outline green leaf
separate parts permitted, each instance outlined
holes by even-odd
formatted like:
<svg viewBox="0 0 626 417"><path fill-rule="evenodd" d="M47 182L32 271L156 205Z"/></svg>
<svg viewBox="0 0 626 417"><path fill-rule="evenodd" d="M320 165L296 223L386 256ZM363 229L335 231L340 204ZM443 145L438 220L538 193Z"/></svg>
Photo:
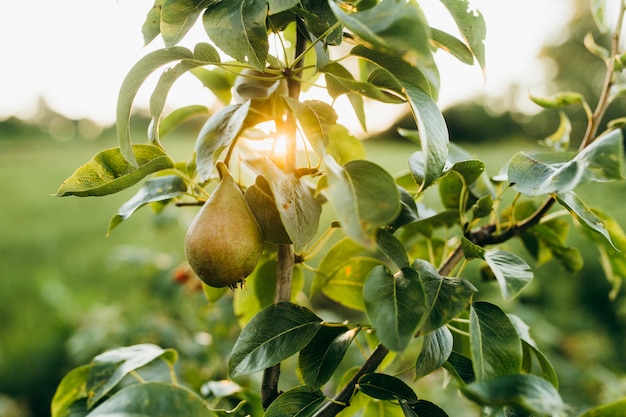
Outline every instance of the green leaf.
<svg viewBox="0 0 626 417"><path fill-rule="evenodd" d="M360 393L357 393L357 398L362 395L363 399L355 406L360 408L363 411L362 416L387 417L403 417L404 415L402 410L395 401L386 401L373 399Z"/></svg>
<svg viewBox="0 0 626 417"><path fill-rule="evenodd" d="M236 75L220 67L217 67L210 70L202 67L197 67L190 71L196 78L202 82L203 86L210 90L222 104L226 105L230 104L232 97L232 87L236 77Z"/></svg>
<svg viewBox="0 0 626 417"><path fill-rule="evenodd" d="M72 370L66 374L58 385L51 403L51 417L66 417L70 415L70 409L73 404L82 399L87 398L87 379L92 365L83 365Z"/></svg>
<svg viewBox="0 0 626 417"><path fill-rule="evenodd" d="M484 72L485 70L485 51L486 25L483 15L478 11L473 9L468 0L440 0L448 10L455 21L462 35L467 42L473 54Z"/></svg>
<svg viewBox="0 0 626 417"><path fill-rule="evenodd" d="M275 244L291 244L292 242L282 222L271 187L266 178L260 175L256 179L255 183L247 188L244 195L247 203L257 220L262 230L265 241Z"/></svg>
<svg viewBox="0 0 626 417"><path fill-rule="evenodd" d="M164 0L155 0L153 7L147 12L146 18L142 26L142 32L144 40L144 44L147 45L160 34L160 29L161 11Z"/></svg>
<svg viewBox="0 0 626 417"><path fill-rule="evenodd" d="M210 114L208 109L206 106L198 105L191 105L179 108L173 111L165 117L161 119L159 126L158 136L162 138L184 123L198 116L207 116Z"/></svg>
<svg viewBox="0 0 626 417"><path fill-rule="evenodd" d="M444 211L422 218L417 221L410 223L403 227L404 231L409 234L419 233L427 237L431 237L436 229L441 228L450 228L457 224L459 220L459 210L444 210Z"/></svg>
<svg viewBox="0 0 626 417"><path fill-rule="evenodd" d="M228 365L230 378L255 373L272 366L291 356L305 347L313 338L320 328L322 320L306 308L291 303L283 302L264 309L251 320L242 331L233 348Z"/></svg>
<svg viewBox="0 0 626 417"><path fill-rule="evenodd" d="M623 172L624 152L623 136L621 130L615 130L604 134L597 139L578 154L575 159L585 166L584 181L605 182L615 180L620 180L624 178Z"/></svg>
<svg viewBox="0 0 626 417"><path fill-rule="evenodd" d="M402 243L391 233L383 229L379 229L376 234L376 247L382 252L384 256L390 260L392 264L391 267L397 270L397 269L408 268L410 265L408 255Z"/></svg>
<svg viewBox="0 0 626 417"><path fill-rule="evenodd" d="M415 180L420 186L420 190L424 190L434 183L443 173L448 153L448 143L449 139L447 127L442 115L436 104L423 90L411 83L407 83L400 80L405 90L413 114L418 126L421 148L421 152L412 154L409 164ZM416 163L421 169L415 170Z"/></svg>
<svg viewBox="0 0 626 417"><path fill-rule="evenodd" d="M220 110L211 116L202 128L198 136L195 147L196 155L197 172L203 181L208 180L213 169L215 158L238 137L242 129L250 107L250 102L249 100L242 104L230 105Z"/></svg>
<svg viewBox="0 0 626 417"><path fill-rule="evenodd" d="M325 78L329 93L331 97L336 98L343 94L358 94L385 103L397 104L405 102L405 100L376 86L372 83L354 80L353 78L341 77L327 71ZM328 66L323 68L326 70Z"/></svg>
<svg viewBox="0 0 626 417"><path fill-rule="evenodd" d="M417 402L411 403L401 402L400 405L404 413L405 417L422 417L420 416L429 417L448 417L448 414L442 409L438 406L431 402L424 400L418 400Z"/></svg>
<svg viewBox="0 0 626 417"><path fill-rule="evenodd" d="M275 400L271 404L265 412L264 417L312 417L324 402L326 398L324 394L319 390L311 391L308 387L300 386L291 389L283 393Z"/></svg>
<svg viewBox="0 0 626 417"><path fill-rule="evenodd" d="M329 381L343 358L348 348L361 328L348 329L346 326L322 326L319 331L307 346L300 352L298 366L304 382L311 390L316 390Z"/></svg>
<svg viewBox="0 0 626 417"><path fill-rule="evenodd" d="M363 290L363 298L365 303L366 311L378 337L385 346L392 350L400 352L404 350L412 338L417 327L420 323L426 310L426 296L418 273L410 268L405 268L392 275L384 266L377 266L370 273L365 282Z"/></svg>
<svg viewBox="0 0 626 417"><path fill-rule="evenodd" d="M148 132L148 136L151 141L157 145L161 142L159 138L161 118L167 96L173 85L182 75L194 68L213 63L220 63L220 58L218 52L210 44L204 43L200 43L195 46L194 51L194 60L184 59L176 65L163 72L156 85L150 99L150 111L152 118Z"/></svg>
<svg viewBox="0 0 626 417"><path fill-rule="evenodd" d="M394 54L368 48L362 45L357 45L351 50L351 54L371 62L381 67L373 71L368 77L367 81L377 86L402 94L402 86L398 80L402 80L405 83L411 83L417 86L433 98L437 98L439 83L438 75L429 74L430 78L418 68L405 61L400 57Z"/></svg>
<svg viewBox="0 0 626 417"><path fill-rule="evenodd" d="M528 351L533 353L537 360L539 364L543 378L548 381L558 390L559 385L558 378L556 371L545 355L538 348L528 341L522 338L523 348Z"/></svg>
<svg viewBox="0 0 626 417"><path fill-rule="evenodd" d="M363 289L365 280L372 269L383 262L372 257L362 256L350 259L350 262L345 264L343 268L336 270L334 274L330 276L324 275L324 283L321 289L325 296L334 301L346 307L359 311L365 311L365 305L363 299Z"/></svg>
<svg viewBox="0 0 626 417"><path fill-rule="evenodd" d="M442 367L449 357L452 351L453 343L453 338L450 331L447 327L443 326L424 336L423 348L422 349L416 361L415 373L415 379L419 379Z"/></svg>
<svg viewBox="0 0 626 417"><path fill-rule="evenodd" d="M464 183L467 186L474 184L483 174L485 171L485 165L483 161L477 160L463 160L454 162L448 170L458 172L463 179Z"/></svg>
<svg viewBox="0 0 626 417"><path fill-rule="evenodd" d="M610 120L607 124L608 129L621 129L625 127L626 127L626 117L622 117Z"/></svg>
<svg viewBox="0 0 626 417"><path fill-rule="evenodd" d="M535 343L530 334L530 328L521 318L513 314L508 314L509 319L516 329L521 340L524 354L523 363L523 372L530 373L532 372L532 359L530 355L532 354L537 358L542 374L541 376L548 381L557 389L559 385L558 377L554 368L545 355L536 347Z"/></svg>
<svg viewBox="0 0 626 417"><path fill-rule="evenodd" d="M622 179L624 153L623 148L623 140L621 131L617 130L603 135L596 140L567 162L543 162L539 159L548 159L554 156L540 154L533 156L523 153L516 154L509 163L508 172L508 178L516 190L524 194L531 196L553 193L565 193L572 190L580 184L587 182L604 182Z"/></svg>
<svg viewBox="0 0 626 417"><path fill-rule="evenodd" d="M474 219L478 219L488 217L492 213L494 206L494 201L492 196L489 194L478 199L476 203L472 207L472 215Z"/></svg>
<svg viewBox="0 0 626 417"><path fill-rule="evenodd" d="M582 178L584 169L574 160L566 163L558 164L545 164L522 152L513 156L508 167L508 179L512 183L515 190L529 196L543 195L556 192L566 192L575 188L580 182Z"/></svg>
<svg viewBox="0 0 626 417"><path fill-rule="evenodd" d="M466 212L476 200L468 198L470 197L468 188L462 176L457 171L452 170L449 171L439 179L438 188L441 201L445 208L450 209L456 209L460 212Z"/></svg>
<svg viewBox="0 0 626 417"><path fill-rule="evenodd" d="M536 104L546 109L561 108L576 104L582 104L586 102L583 95L577 92L560 92L555 95L548 97L540 97L530 96L530 99Z"/></svg>
<svg viewBox="0 0 626 417"><path fill-rule="evenodd" d="M429 27L421 10L416 3L397 0L390 0L378 3L375 7L357 13L347 14L334 2L329 2L330 7L337 18L353 33L367 43L378 49L390 51L401 56L406 61L415 66L421 67L426 72L435 72L435 67L429 42L430 36Z"/></svg>
<svg viewBox="0 0 626 417"><path fill-rule="evenodd" d="M591 0L591 10L593 19L597 27L601 33L606 33L609 29L606 17L606 0Z"/></svg>
<svg viewBox="0 0 626 417"><path fill-rule="evenodd" d="M609 296L613 300L617 297L623 280L626 279L626 257L623 256L626 251L626 234L618 222L613 218L605 213L598 211L594 211L608 230L612 240L617 248L617 251L613 246L613 244L609 244L604 237L600 237L595 233L588 233L592 239L599 243L597 246L601 256L600 261L603 269L609 282L612 286Z"/></svg>
<svg viewBox="0 0 626 417"><path fill-rule="evenodd" d="M353 160L365 159L365 148L363 144L363 141L352 135L350 133L346 127L337 124L330 127L329 132L329 141L325 151L329 154L341 165L345 164Z"/></svg>
<svg viewBox="0 0 626 417"><path fill-rule="evenodd" d="M284 173L266 158L262 167L264 175L271 189L281 221L296 251L302 250L314 237L318 230L320 217L322 209L321 204L316 200L310 187L292 173Z"/></svg>
<svg viewBox="0 0 626 417"><path fill-rule="evenodd" d="M465 258L469 260L476 259L484 259L485 253L486 250L482 247L473 243L463 236L461 239L461 245L463 252Z"/></svg>
<svg viewBox="0 0 626 417"><path fill-rule="evenodd" d="M445 50L464 64L472 65L474 62L474 56L471 50L461 41L452 35L443 31L431 27L431 42L439 49Z"/></svg>
<svg viewBox="0 0 626 417"><path fill-rule="evenodd" d="M399 192L392 177L383 169L374 163L363 160L350 161L342 167L338 165L332 157L328 155L323 158L327 168L328 186L327 193L342 226L348 236L363 246L371 248L374 244L374 234L377 227L391 223L398 214L400 210Z"/></svg>
<svg viewBox="0 0 626 417"><path fill-rule="evenodd" d="M603 60L607 60L610 57L610 53L608 49L596 43L592 32L588 32L585 36L583 40L584 45L588 51L595 55ZM613 62L619 62L618 60Z"/></svg>
<svg viewBox="0 0 626 417"><path fill-rule="evenodd" d="M139 89L145 80L157 69L166 64L183 59L193 59L193 52L186 48L177 46L158 50L148 54L139 60L131 69L125 78L121 86L117 101L116 122L119 145L122 155L131 166L138 166L138 163L133 153L133 149L130 136L130 120L132 104Z"/></svg>
<svg viewBox="0 0 626 417"><path fill-rule="evenodd" d="M566 113L561 111L559 114L560 118L560 122L557 130L542 141L540 142L556 152L565 151L569 148L570 142L570 137L572 128L571 123Z"/></svg>
<svg viewBox="0 0 626 417"><path fill-rule="evenodd" d="M117 213L110 221L108 232L109 232L120 223L128 218L138 209L147 203L168 200L177 196L184 195L187 191L188 186L185 180L177 175L168 175L147 180L133 197L127 201L119 208Z"/></svg>
<svg viewBox="0 0 626 417"><path fill-rule="evenodd" d="M329 131L330 127L336 124L338 116L333 108L328 104L318 100L308 100L304 102L285 96L282 96L298 120L309 142L313 147L318 155L323 156L329 141Z"/></svg>
<svg viewBox="0 0 626 417"><path fill-rule="evenodd" d="M429 308L425 317L425 321L420 329L420 334L425 334L438 329L463 312L469 304L473 295L477 290L472 284L467 281L462 279L442 277L431 264L423 260L418 259L413 262L412 268L418 271L425 291Z"/></svg>
<svg viewBox="0 0 626 417"><path fill-rule="evenodd" d="M527 284L532 280L533 276L532 270L524 260L518 256L512 253L498 249L491 249L484 252L484 259L495 276L498 282L503 298L508 301L518 295Z"/></svg>
<svg viewBox="0 0 626 417"><path fill-rule="evenodd" d="M368 373L359 378L357 388L365 394L373 398L390 401L395 400L399 400L404 402L413 403L417 402L418 398L414 391L404 382L400 379L383 373Z"/></svg>
<svg viewBox="0 0 626 417"><path fill-rule="evenodd" d="M301 2L298 0L268 0L267 2L269 6L269 14L271 15L286 11L298 5Z"/></svg>
<svg viewBox="0 0 626 417"><path fill-rule="evenodd" d="M187 415L197 417L215 417L214 413L209 410L202 399L190 390L178 385L173 385L156 382L150 382L143 384L134 384L118 392L88 414L88 417L134 417L145 416L176 417Z"/></svg>
<svg viewBox="0 0 626 417"><path fill-rule="evenodd" d="M626 398L622 398L622 399L606 404L599 406L593 408L586 411L577 417L621 417L626 409Z"/></svg>
<svg viewBox="0 0 626 417"><path fill-rule="evenodd" d="M92 361L87 381L88 398L87 405L88 409L93 407L96 403L106 396L113 388L119 384L126 375L160 358L162 358L172 365L176 362L177 354L173 349L164 349L152 344L140 344L131 346L119 348L103 353L95 357Z"/></svg>
<svg viewBox="0 0 626 417"><path fill-rule="evenodd" d="M343 238L329 249L318 265L311 287L312 294L320 290L332 300L355 310L364 310L363 295L363 286L368 273L376 266L382 264L382 260L377 259L374 254L368 251L349 238Z"/></svg>
<svg viewBox="0 0 626 417"><path fill-rule="evenodd" d="M554 386L547 381L537 376L524 374L502 376L484 381L475 382L462 388L463 395L483 406L516 406L531 413L536 413L542 415L558 415L564 411L565 406Z"/></svg>
<svg viewBox="0 0 626 417"><path fill-rule="evenodd" d="M372 91L366 90L365 92L357 91L353 91L351 87L354 87L353 82L356 82L351 74L345 67L338 63L334 62L321 67L320 71L325 73L325 79L328 94L335 99L341 95L346 94L358 119L363 130L367 130L366 125L366 119L364 109L364 101L362 95L369 96L369 94L385 94L384 91L367 82L365 88L373 88L377 91ZM342 80L347 80L347 85L342 84Z"/></svg>
<svg viewBox="0 0 626 417"><path fill-rule="evenodd" d="M458 353L453 351L448 358L446 362L443 366L448 372L450 372L455 379L462 388L466 384L473 383L476 379L473 369L472 361L468 358Z"/></svg>
<svg viewBox="0 0 626 417"><path fill-rule="evenodd" d="M401 211L391 224L389 224L388 229L389 231L394 232L399 228L410 223L414 222L419 220L418 216L418 212L417 205L414 199L412 194L405 189L398 185L398 188L400 195Z"/></svg>
<svg viewBox="0 0 626 417"><path fill-rule="evenodd" d="M220 1L209 5L203 16L203 23L206 32L215 45L224 52L240 62L248 63L259 71L264 71L269 48L268 36L266 27L267 7L267 1L243 0L241 1Z"/></svg>
<svg viewBox="0 0 626 417"><path fill-rule="evenodd" d="M449 141L448 146L448 163L445 165L450 165L454 167L467 179L469 187L473 195L477 198L481 198L490 194L495 199L497 195L496 191L489 176L485 170L483 162L475 159L469 152ZM476 173L477 175L479 171L483 172L472 181L468 180ZM456 165L461 162L464 164Z"/></svg>
<svg viewBox="0 0 626 417"><path fill-rule="evenodd" d="M67 196L72 195L84 197L89 196L102 196L118 192L134 185L149 174L174 167L174 162L159 148L152 145L132 145L132 152L136 160L137 166L131 165L122 153L121 148L112 148L101 151L85 164L80 167L67 179L61 185L55 196Z"/></svg>
<svg viewBox="0 0 626 417"><path fill-rule="evenodd" d="M524 244L529 251L539 264L546 262L553 257L568 271L573 272L580 270L583 266L583 259L578 249L567 246L565 242L567 238L569 226L568 222L562 219L550 219L550 220L534 226L521 236Z"/></svg>
<svg viewBox="0 0 626 417"><path fill-rule="evenodd" d="M311 0L304 0L301 2L303 7L295 8L292 11L300 16L304 21L307 31L311 33L311 42L318 38L322 41L319 46L325 49L327 45L338 45L342 42L343 36L343 28L338 22L330 7L329 2L325 1Z"/></svg>
<svg viewBox="0 0 626 417"><path fill-rule="evenodd" d="M261 72L251 69L243 69L235 79L233 86L234 95L238 103L247 99L264 101L278 92L283 84L281 76L265 72Z"/></svg>
<svg viewBox="0 0 626 417"><path fill-rule="evenodd" d="M485 380L500 376L516 374L521 368L523 352L519 335L508 317L498 306L485 302L474 302L470 311L470 340L474 372L478 380Z"/></svg>
<svg viewBox="0 0 626 417"><path fill-rule="evenodd" d="M177 44L186 35L197 20L202 11L211 4L218 0L165 0L161 13L161 33L166 46L171 46Z"/></svg>
<svg viewBox="0 0 626 417"><path fill-rule="evenodd" d="M615 249L617 249L612 241L609 233L602 221L573 191L565 193L560 193L555 195L558 202L563 206L586 228L596 233L605 238L608 243Z"/></svg>

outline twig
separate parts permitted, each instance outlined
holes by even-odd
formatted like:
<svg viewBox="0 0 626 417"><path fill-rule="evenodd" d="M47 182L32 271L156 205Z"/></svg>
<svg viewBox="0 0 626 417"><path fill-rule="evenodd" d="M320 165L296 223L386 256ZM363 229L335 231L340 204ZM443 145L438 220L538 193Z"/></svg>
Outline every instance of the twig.
<svg viewBox="0 0 626 417"><path fill-rule="evenodd" d="M366 361L345 386L333 399L334 400L328 402L319 410L315 413L313 417L329 417L334 416L348 406L349 406L349 402L355 392L358 381L362 376L368 373L374 372L383 360L389 351L384 345L379 344Z"/></svg>
<svg viewBox="0 0 626 417"><path fill-rule="evenodd" d="M619 42L622 30L624 16L626 12L626 4L622 1L621 3L616 26L611 38L611 51L606 61L606 67L607 69L601 94L597 105L588 124L584 137L579 148L580 151L593 142L599 127L599 125L610 103L610 91L614 82L615 72L613 60L619 52Z"/></svg>

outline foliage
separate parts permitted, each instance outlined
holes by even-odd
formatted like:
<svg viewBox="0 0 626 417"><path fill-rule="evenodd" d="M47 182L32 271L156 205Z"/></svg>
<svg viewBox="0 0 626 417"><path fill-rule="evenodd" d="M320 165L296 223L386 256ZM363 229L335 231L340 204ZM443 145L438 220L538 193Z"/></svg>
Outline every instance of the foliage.
<svg viewBox="0 0 626 417"><path fill-rule="evenodd" d="M547 152L518 152L495 179L487 177L484 164L449 142L445 121L435 102L440 81L432 50L444 49L464 62L484 66L485 25L481 13L471 10L467 1L441 0L458 26L460 37L432 28L417 2L403 0L324 2L280 0L231 2L221 1L157 0L142 29L147 43L160 34L167 46L140 58L122 84L117 107L119 147L100 152L64 182L56 195L97 196L122 191L144 179L144 186L114 215L111 230L146 204L173 204L183 207L203 204L219 178L214 169L217 163L230 167L264 233L266 249L246 289L236 290L232 299L242 327L228 360L228 378L211 402L183 386L175 372L176 352L145 344L115 349L96 356L90 364L72 370L60 384L52 404L53 416L142 415L222 415L311 416L352 415L361 409L369 415L446 415L445 407L420 398L409 383L395 375L394 363L414 354L414 380L445 368L462 394L490 415L561 415L567 410L558 392L557 371L534 342L523 320L506 312L506 302L522 293L534 275L526 260L500 245L518 237L537 260L557 259L568 271L580 268L580 253L566 244L568 226L559 217L570 216L598 243L615 297L626 272L620 256L624 234L615 221L591 207L574 191L582 185L623 179L623 139L618 119L600 134L601 122L623 64L618 42L625 5L621 6L613 43L608 49L588 40L587 48L606 63L605 93L593 111L582 94L567 92L533 101L548 109L580 105L587 116L587 130L577 151L570 149L566 116L557 132L544 141ZM375 163L363 159L354 139L337 123L336 100L345 95L363 126L368 126L367 99L409 108L418 130L401 132L420 148L408 156L408 173L396 178ZM205 108L189 107L164 116L164 105L171 86L186 72L198 77L222 105L207 116L189 160L178 162L170 157L161 139L187 115L205 113ZM148 76L166 64L151 97L151 120L147 144L134 144L130 135L130 114L136 93ZM480 262L485 274L501 290L499 298L483 300L464 272L466 264ZM298 355L297 382L283 393L278 392L280 364ZM200 16L209 41L188 48L178 45ZM367 355L358 369L339 374L341 361L354 343ZM347 319L323 319L327 312L315 308L314 298L321 294L334 302L337 315L348 307ZM263 371L260 398L245 384L249 376ZM300 95L303 88L326 90L329 102ZM299 278L317 253L323 256L314 274ZM220 399L235 396L240 400L229 411L217 407ZM425 204L425 197L435 192L441 199L439 212ZM603 27L603 2L593 1L594 15ZM209 300L226 297L227 291L206 287ZM592 415L612 415L614 405L588 412ZM332 379L341 379L342 387L332 396ZM274 144L274 151L261 153L259 143ZM329 240L332 233L343 233L343 239ZM280 139L286 142L284 153L277 148Z"/></svg>

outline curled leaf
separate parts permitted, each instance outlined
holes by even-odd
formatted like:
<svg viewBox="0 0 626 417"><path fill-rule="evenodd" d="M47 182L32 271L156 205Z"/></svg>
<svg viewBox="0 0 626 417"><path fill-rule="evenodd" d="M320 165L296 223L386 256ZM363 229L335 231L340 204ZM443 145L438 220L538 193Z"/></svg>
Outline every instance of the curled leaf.
<svg viewBox="0 0 626 417"><path fill-rule="evenodd" d="M121 206L118 211L109 224L109 232L120 223L128 218L138 209L144 205L153 202L168 200L174 197L182 195L187 191L187 183L183 178L177 175L168 175L147 180L133 197Z"/></svg>
<svg viewBox="0 0 626 417"><path fill-rule="evenodd" d="M57 191L56 196L67 196L71 195L82 196L102 196L118 192L132 186L151 173L174 167L173 161L158 147L151 145L133 145L132 150L137 162L137 167L131 165L122 153L120 148L111 148L100 152L85 164L77 169L69 178L65 180Z"/></svg>

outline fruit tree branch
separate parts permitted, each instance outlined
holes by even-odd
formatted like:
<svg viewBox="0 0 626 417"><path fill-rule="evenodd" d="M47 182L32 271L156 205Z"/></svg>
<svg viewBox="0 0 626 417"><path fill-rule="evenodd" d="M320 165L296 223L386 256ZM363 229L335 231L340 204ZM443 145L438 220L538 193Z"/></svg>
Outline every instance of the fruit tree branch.
<svg viewBox="0 0 626 417"><path fill-rule="evenodd" d="M277 267L276 286L274 304L291 301L291 296L293 271L295 263L293 249L292 245L283 244L277 246ZM265 410L279 395L278 385L280 374L280 363L264 370L261 387L261 401ZM293 173L296 169L296 153L297 149L296 130L297 129L295 117L292 113L288 113L286 123L287 150L285 158L285 170ZM300 94L301 86L297 78L289 77L287 79L289 95L291 98L298 99ZM297 35L295 55L298 56L305 50L306 44L306 39L298 30ZM295 68L296 75L300 71L302 59Z"/></svg>

